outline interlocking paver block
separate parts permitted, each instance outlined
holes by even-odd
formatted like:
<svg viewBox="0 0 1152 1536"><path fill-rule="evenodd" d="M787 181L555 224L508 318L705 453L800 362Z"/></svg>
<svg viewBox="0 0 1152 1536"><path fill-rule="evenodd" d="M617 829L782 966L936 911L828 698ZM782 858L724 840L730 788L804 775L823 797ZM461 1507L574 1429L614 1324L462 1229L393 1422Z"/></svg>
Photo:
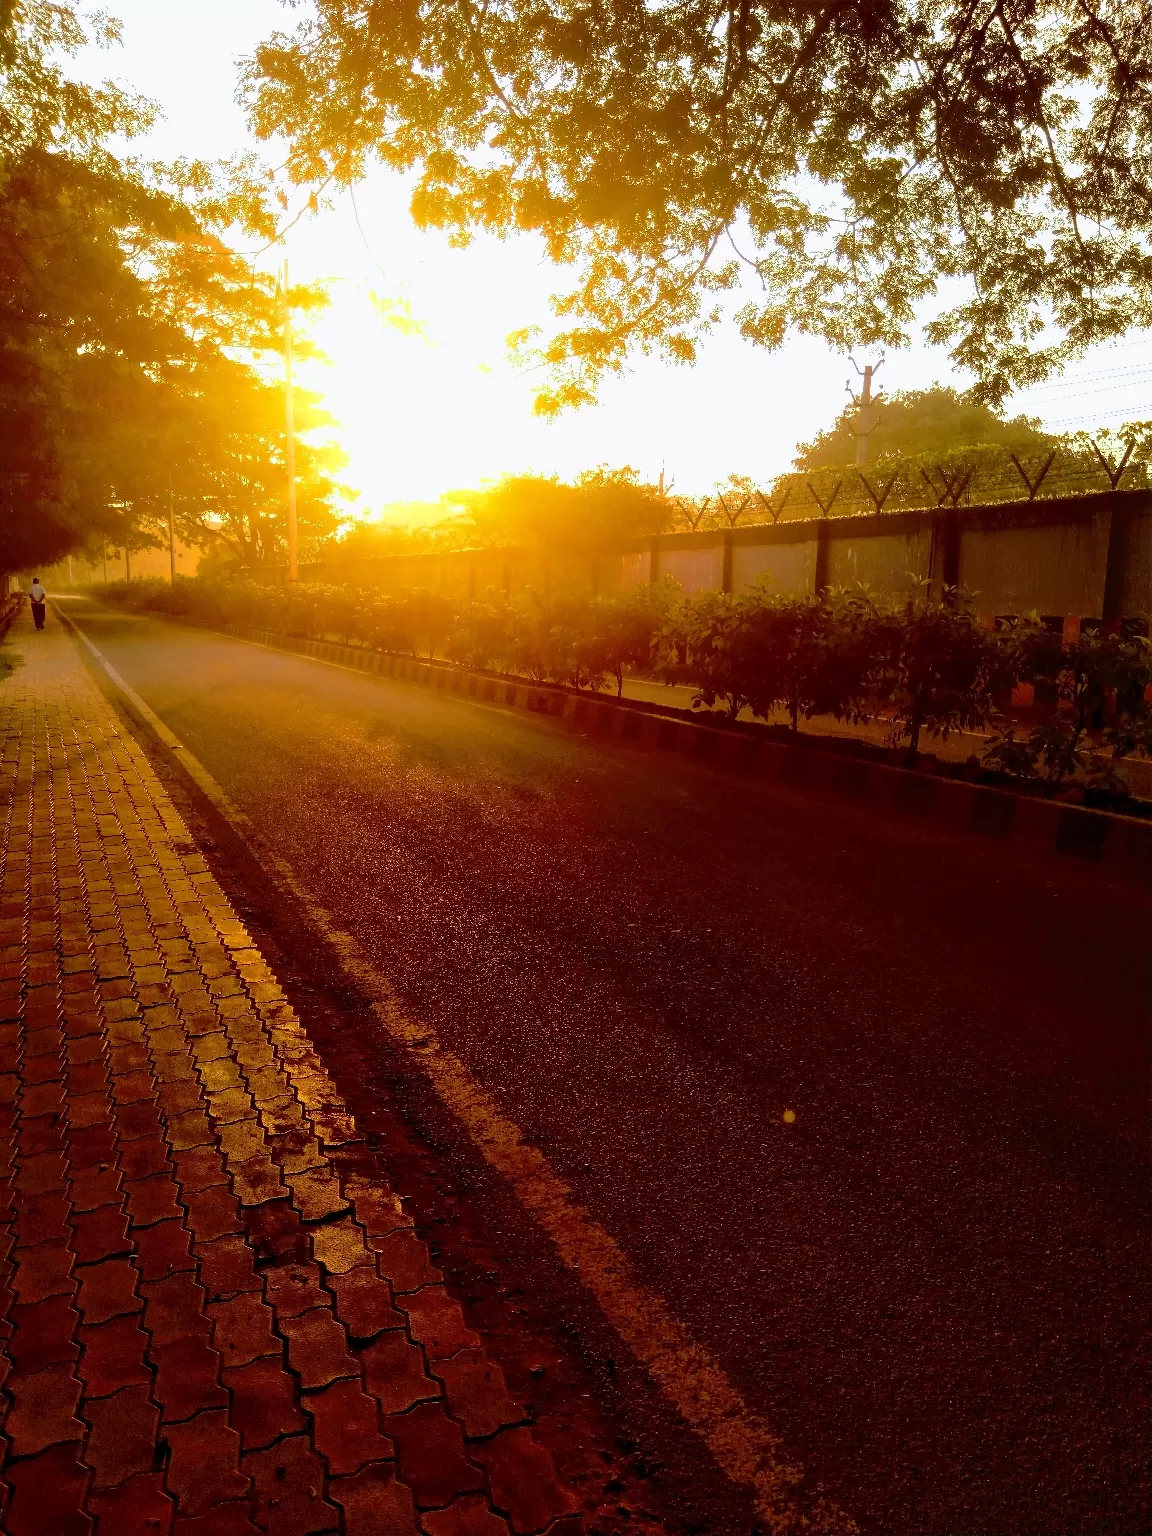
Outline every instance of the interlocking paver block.
<svg viewBox="0 0 1152 1536"><path fill-rule="evenodd" d="M383 1238L370 1238L371 1245L379 1257L379 1265L382 1273L387 1276L395 1292L409 1292L444 1281L442 1273L432 1265L426 1245L412 1231L398 1230Z"/></svg>
<svg viewBox="0 0 1152 1536"><path fill-rule="evenodd" d="M398 1305L407 1315L409 1330L413 1338L423 1346L430 1361L442 1360L464 1349L480 1345L479 1336L466 1325L460 1303L448 1294L443 1286L431 1286L400 1297Z"/></svg>
<svg viewBox="0 0 1152 1536"><path fill-rule="evenodd" d="M53 1445L82 1439L84 1427L75 1415L81 1390L70 1363L58 1363L29 1375L16 1374L10 1377L7 1386L11 1402L4 1426L14 1456L31 1456Z"/></svg>
<svg viewBox="0 0 1152 1536"><path fill-rule="evenodd" d="M357 1266L371 1262L371 1254L367 1246L364 1231L350 1219L346 1218L316 1228L311 1235L312 1252L316 1260L332 1275L343 1274Z"/></svg>
<svg viewBox="0 0 1152 1536"><path fill-rule="evenodd" d="M399 1480L394 1468L386 1464L376 1464L355 1475L334 1479L330 1485L330 1497L343 1508L345 1536L423 1536L411 1490Z"/></svg>
<svg viewBox="0 0 1152 1536"><path fill-rule="evenodd" d="M177 1422L187 1419L203 1410L228 1406L228 1395L219 1382L220 1356L208 1343L206 1337L187 1336L163 1345L152 1345L148 1356L156 1368L154 1395L162 1406L164 1422Z"/></svg>
<svg viewBox="0 0 1152 1536"><path fill-rule="evenodd" d="M281 1355L282 1342L273 1331L274 1314L258 1294L244 1293L228 1300L208 1304L207 1314L213 1325L212 1344L221 1355L224 1366L239 1366L265 1355Z"/></svg>
<svg viewBox="0 0 1152 1536"><path fill-rule="evenodd" d="M209 1243L197 1244L197 1256L200 1280L212 1300L221 1300L239 1292L262 1291L262 1281L256 1271L253 1252L239 1234L230 1234Z"/></svg>
<svg viewBox="0 0 1152 1536"><path fill-rule="evenodd" d="M471 1494L457 1500L445 1509L427 1512L423 1517L422 1528L427 1536L509 1536L508 1522L494 1513L483 1498Z"/></svg>
<svg viewBox="0 0 1152 1536"><path fill-rule="evenodd" d="M160 1281L145 1283L141 1290L145 1301L144 1324L157 1344L163 1344L190 1334L209 1334L210 1326L205 1315L206 1293L192 1273L181 1272Z"/></svg>
<svg viewBox="0 0 1152 1536"><path fill-rule="evenodd" d="M394 1306L389 1285L379 1277L374 1267L360 1266L344 1274L330 1276L329 1284L336 1299L336 1311L353 1339L368 1339L385 1330L404 1328L406 1317Z"/></svg>
<svg viewBox="0 0 1152 1536"><path fill-rule="evenodd" d="M496 1480L532 1457L498 1433L518 1409L434 1265L397 1193L372 1167L351 1113L265 960L227 901L144 755L99 693L60 626L50 625L0 691L0 1292L0 1414L8 1462L0 1483L0 1532L15 1536L145 1536L493 1536L507 1527L482 1494L483 1472L461 1435L486 1436ZM397 1453L427 1514L422 1525Z"/></svg>
<svg viewBox="0 0 1152 1536"><path fill-rule="evenodd" d="M201 1192L211 1188L227 1185L227 1176L223 1161L214 1146L199 1146L175 1153L176 1177L184 1194Z"/></svg>
<svg viewBox="0 0 1152 1536"><path fill-rule="evenodd" d="M262 1270L267 1301L275 1309L278 1318L296 1317L314 1307L330 1306L330 1297L320 1286L321 1272L315 1264L286 1262L267 1266Z"/></svg>
<svg viewBox="0 0 1152 1536"><path fill-rule="evenodd" d="M77 1306L86 1322L104 1322L130 1312L140 1312L144 1305L143 1300L137 1293L138 1274L127 1258L107 1258L96 1264L82 1264L76 1274L81 1287L77 1297Z"/></svg>
<svg viewBox="0 0 1152 1536"><path fill-rule="evenodd" d="M76 1172L82 1169L102 1166L107 1168L114 1164L117 1156L117 1144L111 1123L84 1128L78 1131L70 1131L68 1141L68 1155L72 1170Z"/></svg>
<svg viewBox="0 0 1152 1536"><path fill-rule="evenodd" d="M8 1315L13 1331L5 1346L6 1352L19 1372L30 1375L47 1366L73 1362L79 1357L80 1349L74 1338L80 1319L73 1305L71 1294L51 1297L32 1305L13 1307Z"/></svg>
<svg viewBox="0 0 1152 1536"><path fill-rule="evenodd" d="M78 1211L91 1211L105 1205L119 1203L122 1197L121 1190L122 1176L118 1170L109 1164L101 1163L78 1171L71 1184L71 1196L73 1208Z"/></svg>
<svg viewBox="0 0 1152 1536"><path fill-rule="evenodd" d="M322 1167L291 1175L288 1180L292 1193L292 1201L305 1222L321 1221L341 1214L349 1209L350 1202L341 1191L339 1178L334 1169Z"/></svg>
<svg viewBox="0 0 1152 1536"><path fill-rule="evenodd" d="M141 1180L157 1174L170 1174L172 1170L167 1143L160 1137L136 1139L123 1144L120 1151L119 1164L125 1180L131 1182Z"/></svg>
<svg viewBox="0 0 1152 1536"><path fill-rule="evenodd" d="M70 1243L79 1264L90 1264L112 1256L126 1255L132 1251L128 1235L128 1215L120 1204L102 1206L93 1211L72 1213L73 1235Z"/></svg>
<svg viewBox="0 0 1152 1536"><path fill-rule="evenodd" d="M126 1387L104 1399L86 1404L85 1413L91 1427L85 1444L84 1461L93 1471L93 1488L112 1488L123 1482L134 1474L149 1472L153 1466L159 1426L159 1411L149 1399L147 1386Z"/></svg>
<svg viewBox="0 0 1152 1536"><path fill-rule="evenodd" d="M318 1536L339 1531L339 1515L336 1507L324 1498L324 1465L311 1449L306 1438L302 1436L285 1440L269 1450L245 1454L243 1468L253 1479L256 1521L272 1536Z"/></svg>
<svg viewBox="0 0 1152 1536"><path fill-rule="evenodd" d="M281 1171L267 1150L239 1162L231 1161L229 1165L233 1191L243 1207L257 1206L282 1198L285 1192Z"/></svg>
<svg viewBox="0 0 1152 1536"><path fill-rule="evenodd" d="M266 1356L243 1366L223 1371L220 1379L231 1395L230 1424L241 1434L244 1451L265 1448L281 1437L300 1433L308 1427L298 1404L298 1394L294 1380L284 1369L280 1357Z"/></svg>
<svg viewBox="0 0 1152 1536"><path fill-rule="evenodd" d="M83 1536L91 1536L94 1521L82 1508L91 1476L78 1460L78 1445L55 1445L34 1458L14 1463L6 1469L5 1476L12 1488L12 1499L4 1515L6 1536Z"/></svg>
<svg viewBox="0 0 1152 1536"><path fill-rule="evenodd" d="M517 1536L525 1536L541 1530L550 1522L577 1510L576 1500L559 1484L550 1453L537 1443L527 1428L514 1428L503 1431L492 1440L479 1443L472 1453L487 1471L493 1502L497 1508L506 1514Z"/></svg>
<svg viewBox="0 0 1152 1536"><path fill-rule="evenodd" d="M392 1190L369 1178L353 1174L345 1180L345 1191L354 1203L356 1219L372 1237L385 1237L394 1231L414 1226L412 1217L405 1211L398 1195Z"/></svg>
<svg viewBox="0 0 1152 1536"><path fill-rule="evenodd" d="M289 1365L299 1375L302 1387L310 1389L321 1388L342 1377L359 1377L359 1365L350 1353L345 1331L328 1310L316 1308L297 1317L279 1319L279 1327L287 1341Z"/></svg>
<svg viewBox="0 0 1152 1536"><path fill-rule="evenodd" d="M106 1489L93 1489L87 1500L88 1508L97 1519L99 1531L113 1533L117 1536L170 1536L174 1511L173 1500L164 1492L162 1475L158 1473L145 1473L130 1478L117 1487Z"/></svg>
<svg viewBox="0 0 1152 1536"><path fill-rule="evenodd" d="M164 1279L175 1273L195 1269L195 1261L190 1253L191 1233L182 1222L174 1220L160 1223L151 1227L136 1229L132 1235L136 1263L143 1281L148 1282Z"/></svg>
<svg viewBox="0 0 1152 1536"><path fill-rule="evenodd" d="M384 1431L396 1442L401 1479L412 1489L419 1508L439 1508L459 1495L484 1489L484 1478L480 1468L466 1457L461 1428L448 1418L441 1403L425 1403L409 1411L384 1418Z"/></svg>
<svg viewBox="0 0 1152 1536"><path fill-rule="evenodd" d="M313 1419L313 1444L326 1459L330 1473L335 1476L354 1473L366 1465L393 1457L395 1453L394 1443L380 1432L378 1402L363 1392L358 1379L337 1381L323 1391L307 1396L305 1404Z"/></svg>
<svg viewBox="0 0 1152 1536"><path fill-rule="evenodd" d="M15 1273L12 1280L12 1288L21 1304L33 1304L55 1295L72 1294L77 1286L72 1274L74 1258L63 1240L40 1243L34 1247L17 1250Z"/></svg>
<svg viewBox="0 0 1152 1536"><path fill-rule="evenodd" d="M83 1353L76 1372L83 1380L87 1400L101 1398L127 1385L151 1385L152 1375L144 1361L149 1339L140 1326L138 1314L112 1319L96 1326L79 1328L77 1338Z"/></svg>
<svg viewBox="0 0 1152 1536"><path fill-rule="evenodd" d="M415 1404L440 1395L440 1386L426 1373L424 1357L419 1347L411 1343L402 1332L386 1332L363 1350L360 1356L363 1375L367 1388L379 1401L384 1413L400 1415Z"/></svg>
<svg viewBox="0 0 1152 1536"><path fill-rule="evenodd" d="M243 1230L238 1202L226 1187L215 1186L199 1192L186 1194L183 1199L187 1209L187 1223L201 1240L210 1241L218 1237Z"/></svg>
<svg viewBox="0 0 1152 1536"><path fill-rule="evenodd" d="M172 1454L166 1477L167 1488L177 1499L181 1512L193 1516L203 1514L215 1504L247 1497L250 1489L250 1479L239 1471L240 1438L228 1425L226 1411L201 1412L186 1422L170 1424L165 1431Z"/></svg>
<svg viewBox="0 0 1152 1536"><path fill-rule="evenodd" d="M450 1413L463 1424L466 1436L471 1438L492 1436L500 1429L520 1422L524 1417L524 1411L509 1394L502 1369L481 1348L463 1349L449 1359L435 1362L430 1367L432 1374L443 1382Z"/></svg>
<svg viewBox="0 0 1152 1536"><path fill-rule="evenodd" d="M177 1199L177 1187L173 1179L166 1174L160 1173L144 1179L127 1182L123 1187L127 1200L129 1214L133 1227L144 1227L154 1225L163 1220L182 1219L184 1212Z"/></svg>

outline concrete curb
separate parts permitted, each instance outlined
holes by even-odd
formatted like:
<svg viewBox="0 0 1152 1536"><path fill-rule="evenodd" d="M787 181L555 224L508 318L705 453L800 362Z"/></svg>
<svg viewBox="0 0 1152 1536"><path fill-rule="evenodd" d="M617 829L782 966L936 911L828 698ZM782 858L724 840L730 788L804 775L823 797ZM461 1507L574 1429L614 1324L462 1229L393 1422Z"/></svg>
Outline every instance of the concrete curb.
<svg viewBox="0 0 1152 1536"><path fill-rule="evenodd" d="M796 745L772 742L595 699L363 648L232 625L223 631L236 637L352 669L415 683L475 700L553 717L588 736L645 751L675 753L716 769L830 794L943 824L1026 852L1053 854L1094 863L1114 877L1144 888L1152 886L1152 822L920 773Z"/></svg>

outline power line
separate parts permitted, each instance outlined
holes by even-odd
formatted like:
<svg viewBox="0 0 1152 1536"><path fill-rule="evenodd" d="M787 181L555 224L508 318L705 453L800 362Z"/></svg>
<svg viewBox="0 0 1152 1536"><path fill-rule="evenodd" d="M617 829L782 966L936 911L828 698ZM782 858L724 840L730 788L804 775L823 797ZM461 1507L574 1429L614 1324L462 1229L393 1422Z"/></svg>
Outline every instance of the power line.
<svg viewBox="0 0 1152 1536"><path fill-rule="evenodd" d="M1070 389L1078 389L1082 386L1110 379L1131 379L1133 375L1152 376L1152 362L1132 366L1127 368L1108 370L1098 373L1079 376L1042 385L1031 386L1019 392L1020 396L1039 394L1057 393ZM1127 387L1125 384L1115 387Z"/></svg>
<svg viewBox="0 0 1152 1536"><path fill-rule="evenodd" d="M1126 421L1131 420L1145 420L1152 416L1152 402L1145 401L1137 407L1130 409L1123 407L1112 407L1096 412L1085 413L1080 415L1051 421L1045 423L1050 429L1098 422L1106 418L1121 418Z"/></svg>
<svg viewBox="0 0 1152 1536"><path fill-rule="evenodd" d="M352 185L349 183L348 189L356 224L366 251L373 264L383 277L389 277L375 256L368 241L362 225Z"/></svg>
<svg viewBox="0 0 1152 1536"><path fill-rule="evenodd" d="M1046 403L1048 408L1057 408L1062 404L1084 398L1100 396L1104 394L1139 390L1152 379L1152 372L1140 378L1110 385L1101 385L1071 391ZM1038 409L1043 410L1046 406L1042 405Z"/></svg>

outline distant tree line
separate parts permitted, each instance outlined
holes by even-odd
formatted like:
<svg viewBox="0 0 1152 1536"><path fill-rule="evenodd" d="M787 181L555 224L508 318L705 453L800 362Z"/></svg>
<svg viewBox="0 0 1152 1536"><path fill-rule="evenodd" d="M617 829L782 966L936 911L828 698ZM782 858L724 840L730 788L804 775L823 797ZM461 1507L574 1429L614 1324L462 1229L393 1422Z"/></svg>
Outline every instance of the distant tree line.
<svg viewBox="0 0 1152 1536"><path fill-rule="evenodd" d="M356 522L326 543L325 558L354 560L392 554L489 547L521 547L560 555L585 554L663 532L708 531L802 518L1003 501L1150 485L1152 422L1134 422L1122 428L1059 436L1027 417L1006 419L953 387L935 385L882 399L874 414L867 465L856 468L857 410L850 404L827 430L798 447L793 468L762 482L737 472L702 496L677 495L673 484L645 482L635 469L601 466L565 483L555 476L512 475L487 488L452 491L441 499L439 518L412 528L400 522Z"/></svg>

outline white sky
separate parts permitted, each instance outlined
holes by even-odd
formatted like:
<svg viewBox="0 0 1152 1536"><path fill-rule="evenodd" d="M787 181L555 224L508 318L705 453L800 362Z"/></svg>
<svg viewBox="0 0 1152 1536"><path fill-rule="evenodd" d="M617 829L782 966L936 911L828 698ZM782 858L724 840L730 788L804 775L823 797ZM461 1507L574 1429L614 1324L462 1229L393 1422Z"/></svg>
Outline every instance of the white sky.
<svg viewBox="0 0 1152 1536"><path fill-rule="evenodd" d="M694 369L639 359L630 375L604 383L599 403L550 423L531 417L532 380L506 361L505 336L522 325L550 325L549 294L565 286L566 273L549 267L534 239L482 240L464 251L450 249L444 236L413 229L399 178L378 171L354 193L362 234L348 194L290 232L288 250L293 280L332 279L333 303L312 331L330 362L305 370L305 382L322 392L350 461L344 478L360 491L363 511L401 500L433 500L446 490L529 469L568 477L594 464L631 465L654 480L663 466L679 492L702 493L734 471L765 481L789 466L795 446L832 420L845 402L845 380L854 373L847 358L808 338L795 339L774 355L745 343L730 325L707 340ZM273 29L291 26L303 11L265 0L110 0L109 8L125 22L124 48L85 57L84 72L95 78L113 77L162 103L165 115L147 148L158 157L222 157L253 146L235 97L236 63ZM1152 350L1146 336L1094 352L1058 379L1014 399L1010 411L1028 410L1059 431L1152 417ZM939 349L916 348L890 354L878 381L890 390L943 382L966 384ZM404 337L380 322L371 292L408 302L428 338Z"/></svg>

